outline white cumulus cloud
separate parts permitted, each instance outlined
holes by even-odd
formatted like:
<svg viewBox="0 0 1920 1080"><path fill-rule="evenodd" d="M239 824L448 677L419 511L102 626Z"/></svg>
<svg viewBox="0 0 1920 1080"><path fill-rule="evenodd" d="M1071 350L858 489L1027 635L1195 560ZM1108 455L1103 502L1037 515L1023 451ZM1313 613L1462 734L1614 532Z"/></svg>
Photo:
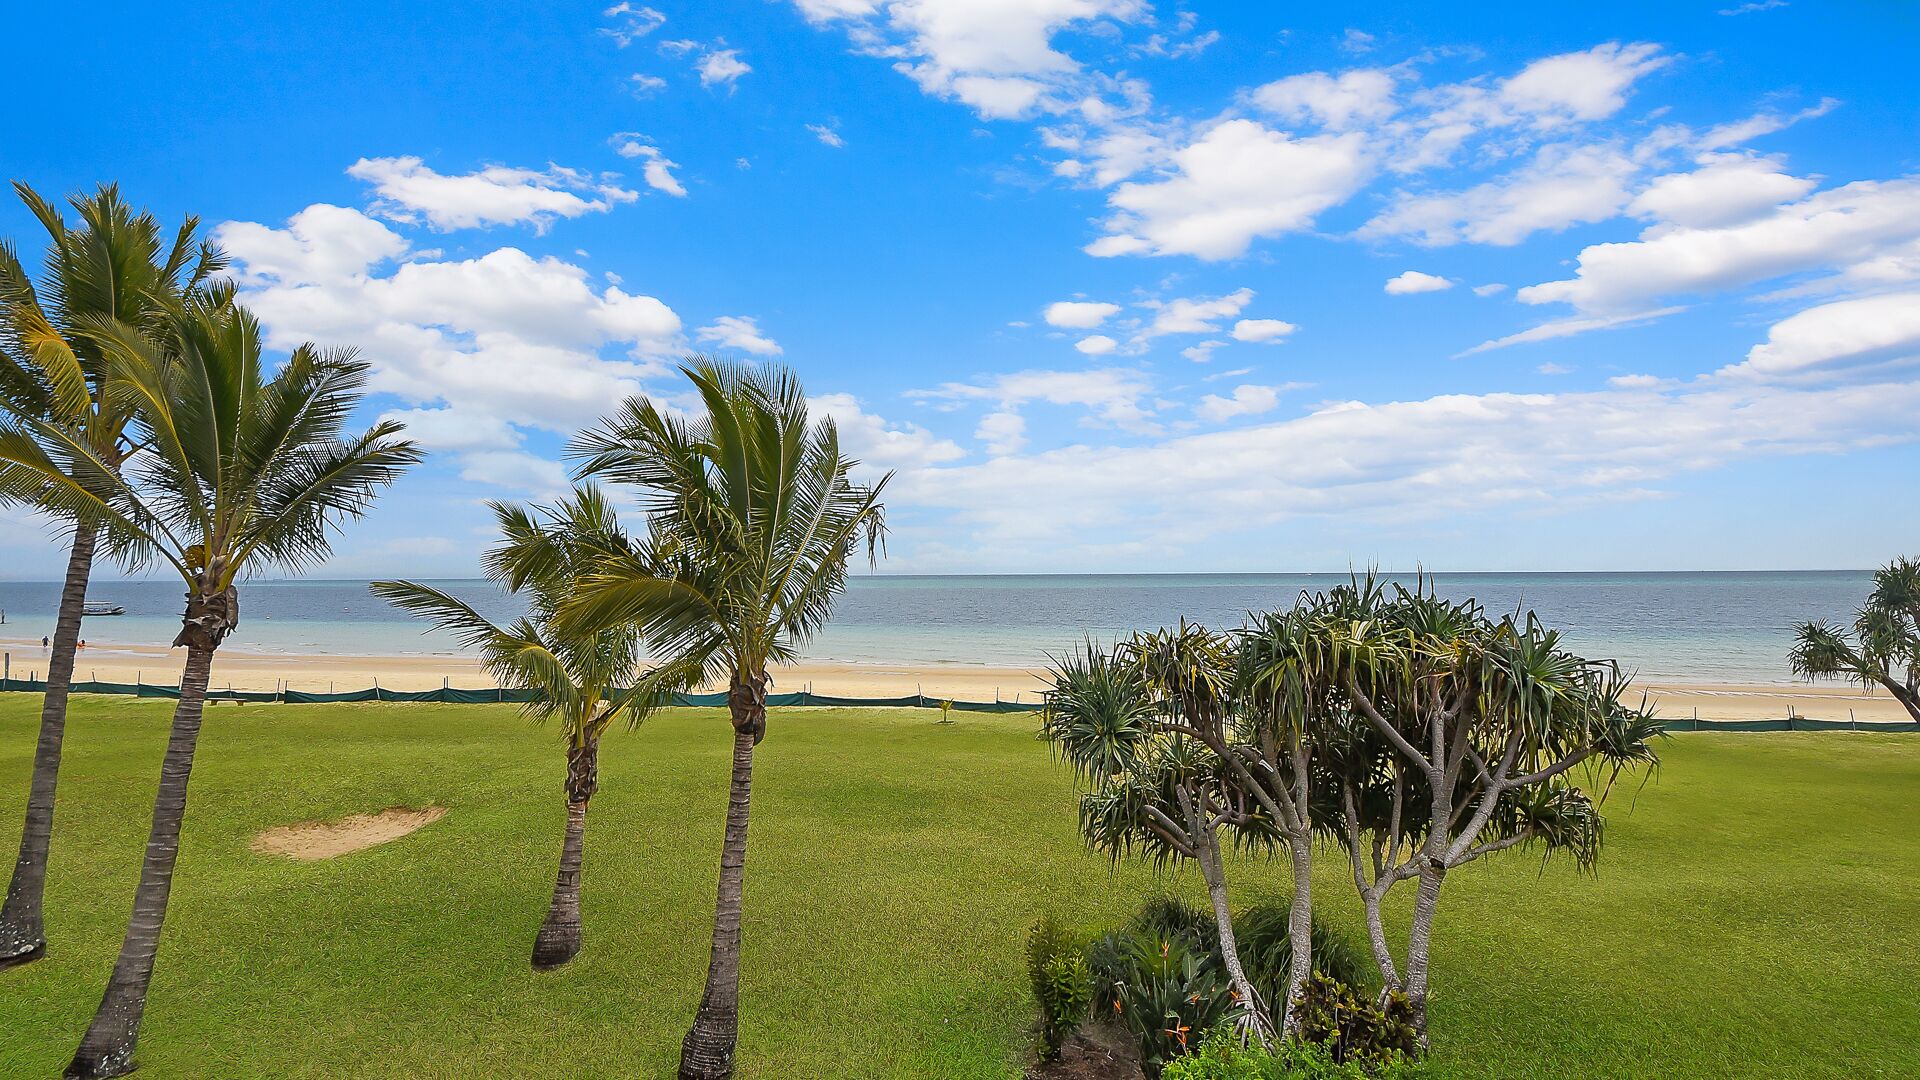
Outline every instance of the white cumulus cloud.
<svg viewBox="0 0 1920 1080"><path fill-rule="evenodd" d="M524 491L543 491L530 481L542 475L516 447L520 428L569 433L598 417L610 404L636 392L682 347L681 320L663 301L614 286L595 288L586 269L551 256L537 258L515 247L502 247L465 259L447 259L416 250L388 225L356 210L317 203L278 226L232 221L217 227L214 237L232 256L241 299L261 316L270 348L289 349L307 341L357 347L373 366L372 390L397 397L431 443L460 451L474 478L517 477Z"/></svg>
<svg viewBox="0 0 1920 1080"><path fill-rule="evenodd" d="M1245 118L1218 123L1195 141L1171 153L1172 173L1162 180L1122 183L1108 197L1114 212L1104 224L1108 234L1086 246L1087 253L1103 257L1132 254L1191 255L1211 262L1243 255L1254 240L1309 228L1319 213L1346 200L1364 185L1371 172L1364 139L1355 133L1296 138Z"/></svg>
<svg viewBox="0 0 1920 1080"><path fill-rule="evenodd" d="M1060 301L1047 305L1043 314L1045 321L1051 326L1074 329L1091 329L1099 326L1122 309L1118 304L1100 302Z"/></svg>
<svg viewBox="0 0 1920 1080"><path fill-rule="evenodd" d="M361 159L347 169L349 175L372 184L378 197L372 208L376 214L401 222L423 221L442 231L502 224L530 223L542 228L555 219L607 211L617 204L636 200L638 193L597 180L583 172L551 164L545 171L494 165L461 175L440 174L415 156Z"/></svg>
<svg viewBox="0 0 1920 1080"><path fill-rule="evenodd" d="M1450 279L1414 270L1407 270L1387 281L1383 290L1390 295L1404 295L1440 291L1451 289L1456 283Z"/></svg>
<svg viewBox="0 0 1920 1080"><path fill-rule="evenodd" d="M666 15L653 8L624 1L603 10L603 17L610 20L610 25L601 28L600 33L613 39L620 48L624 48L636 41L654 32L667 21Z"/></svg>
<svg viewBox="0 0 1920 1080"><path fill-rule="evenodd" d="M1195 413L1204 420L1217 423L1236 417L1261 414L1272 410L1277 406L1284 387L1254 384L1243 384L1234 388L1230 396L1224 396L1211 394L1204 396L1195 408Z"/></svg>
<svg viewBox="0 0 1920 1080"><path fill-rule="evenodd" d="M1276 343L1298 330L1296 325L1285 321L1274 319L1243 319L1236 322L1232 331L1232 338L1242 342L1265 343Z"/></svg>
<svg viewBox="0 0 1920 1080"><path fill-rule="evenodd" d="M1858 376L1920 361L1920 291L1906 291L1839 301L1804 310L1771 326L1766 342L1752 347L1743 363L1726 368L1723 374L1780 379L1812 377Z"/></svg>
<svg viewBox="0 0 1920 1080"><path fill-rule="evenodd" d="M686 197L687 191L671 171L678 167L677 163L669 159L655 146L645 141L643 137L633 133L623 133L614 137L616 153L625 158L642 160L643 178L649 187L677 197Z"/></svg>
<svg viewBox="0 0 1920 1080"><path fill-rule="evenodd" d="M783 351L782 347L759 328L756 318L748 316L719 316L714 323L697 330L697 337L701 342L716 344L723 348L739 350L759 356L780 355Z"/></svg>

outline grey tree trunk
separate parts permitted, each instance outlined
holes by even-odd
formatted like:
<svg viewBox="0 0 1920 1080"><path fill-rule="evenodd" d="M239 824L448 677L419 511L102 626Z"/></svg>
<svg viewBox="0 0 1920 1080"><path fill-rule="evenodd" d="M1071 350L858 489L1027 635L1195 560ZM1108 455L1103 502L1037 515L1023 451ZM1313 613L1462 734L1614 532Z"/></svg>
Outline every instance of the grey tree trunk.
<svg viewBox="0 0 1920 1080"><path fill-rule="evenodd" d="M1288 836L1294 881L1294 890L1289 913L1289 932L1291 960L1282 1030L1290 1035L1296 1033L1298 1025L1298 1004L1303 986L1312 973L1312 891L1311 832L1303 830Z"/></svg>
<svg viewBox="0 0 1920 1080"><path fill-rule="evenodd" d="M1429 862L1421 866L1418 879L1419 885L1410 928L1405 989L1423 1051L1429 1047L1427 1027L1428 980L1432 925L1446 871Z"/></svg>
<svg viewBox="0 0 1920 1080"><path fill-rule="evenodd" d="M1382 979L1382 996L1401 989L1401 982L1386 934L1381 910L1383 891L1377 886L1362 889L1360 893L1362 899L1371 950Z"/></svg>
<svg viewBox="0 0 1920 1080"><path fill-rule="evenodd" d="M532 967L547 970L564 965L576 956L582 947L581 891L585 822L589 800L597 790L597 741L589 740L583 744L570 744L568 752L567 819L560 863L549 911L536 937L532 955Z"/></svg>
<svg viewBox="0 0 1920 1080"><path fill-rule="evenodd" d="M1216 834L1211 827L1201 824L1202 835L1198 837L1201 866L1216 920L1222 958L1232 988L1240 997L1253 1034L1264 1047L1272 1047L1273 1032L1264 1003L1244 971L1232 922L1225 875Z"/></svg>
<svg viewBox="0 0 1920 1080"><path fill-rule="evenodd" d="M765 676L742 683L737 677L730 691L730 708L735 732L729 800L718 887L709 970L705 988L693 1025L684 1039L679 1074L681 1080L719 1080L731 1076L738 1032L740 955L744 876L754 748L765 731Z"/></svg>
<svg viewBox="0 0 1920 1080"><path fill-rule="evenodd" d="M20 848L0 917L0 970L29 962L44 954L43 894L53 829L57 784L71 680L98 531L95 525L82 521L76 526L51 645L40 726Z"/></svg>
<svg viewBox="0 0 1920 1080"><path fill-rule="evenodd" d="M134 1052L166 912L184 817L189 783L215 648L201 634L190 644L163 766L141 875L126 935L100 1006L65 1074L69 1078L119 1077L135 1070Z"/></svg>

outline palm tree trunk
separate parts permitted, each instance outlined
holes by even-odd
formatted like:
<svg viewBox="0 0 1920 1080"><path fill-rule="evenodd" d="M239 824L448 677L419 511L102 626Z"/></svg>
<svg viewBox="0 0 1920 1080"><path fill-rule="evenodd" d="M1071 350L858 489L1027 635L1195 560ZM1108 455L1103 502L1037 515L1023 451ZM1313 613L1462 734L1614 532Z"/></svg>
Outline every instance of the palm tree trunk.
<svg viewBox="0 0 1920 1080"><path fill-rule="evenodd" d="M564 965L576 956L582 946L581 887L585 822L588 802L597 789L597 739L588 738L585 742L571 744L568 749L567 820L559 868L549 911L536 937L532 955L532 967L547 970Z"/></svg>
<svg viewBox="0 0 1920 1080"><path fill-rule="evenodd" d="M730 705L735 732L729 802L718 888L709 970L704 992L694 1023L683 1041L680 1080L723 1080L731 1075L738 1031L740 954L744 871L754 748L765 726L765 677L746 684L736 680L730 691Z"/></svg>
<svg viewBox="0 0 1920 1080"><path fill-rule="evenodd" d="M68 700L86 594L97 538L97 526L83 520L76 526L51 646L39 735L18 858L0 914L0 970L29 962L44 954L43 893L53 827L57 779L61 758Z"/></svg>
<svg viewBox="0 0 1920 1080"><path fill-rule="evenodd" d="M103 999L65 1075L69 1078L117 1077L133 1071L135 1047L167 907L199 730L215 647L202 641L190 644L164 761L141 875L126 935Z"/></svg>

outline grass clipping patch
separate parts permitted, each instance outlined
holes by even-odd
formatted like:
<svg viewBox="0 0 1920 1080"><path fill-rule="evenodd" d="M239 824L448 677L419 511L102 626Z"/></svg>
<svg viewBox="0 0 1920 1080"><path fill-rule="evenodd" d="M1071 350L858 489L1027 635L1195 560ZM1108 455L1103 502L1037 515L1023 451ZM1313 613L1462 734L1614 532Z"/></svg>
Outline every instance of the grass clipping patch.
<svg viewBox="0 0 1920 1080"><path fill-rule="evenodd" d="M303 861L316 861L337 857L398 839L440 819L446 812L444 807L430 806L420 809L396 806L371 814L354 814L335 822L304 822L267 829L256 835L250 846L255 853L284 856Z"/></svg>

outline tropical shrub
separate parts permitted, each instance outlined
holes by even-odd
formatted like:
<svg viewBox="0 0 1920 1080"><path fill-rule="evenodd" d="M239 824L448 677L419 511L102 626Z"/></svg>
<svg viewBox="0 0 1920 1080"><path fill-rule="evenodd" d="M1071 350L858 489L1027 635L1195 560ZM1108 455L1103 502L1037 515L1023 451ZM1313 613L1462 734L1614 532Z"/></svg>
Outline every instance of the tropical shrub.
<svg viewBox="0 0 1920 1080"><path fill-rule="evenodd" d="M1256 1045L1245 1045L1229 1031L1215 1031L1192 1053L1167 1066L1161 1080L1415 1080L1427 1071L1415 1059L1397 1058L1373 1064L1336 1061L1326 1046L1289 1039L1269 1051Z"/></svg>
<svg viewBox="0 0 1920 1080"><path fill-rule="evenodd" d="M1087 1017L1093 998L1093 976L1085 956L1077 953L1064 953L1051 958L1042 969L1039 996L1043 1014L1043 1036L1049 1056L1057 1056L1066 1039Z"/></svg>
<svg viewBox="0 0 1920 1080"><path fill-rule="evenodd" d="M1056 1057L1066 1038L1085 1020L1094 996L1094 976L1074 935L1050 914L1038 921L1029 931L1026 946L1027 969L1035 997L1042 1013L1042 1037L1046 1057Z"/></svg>
<svg viewBox="0 0 1920 1080"><path fill-rule="evenodd" d="M1378 1067L1418 1055L1421 1047L1421 1035L1412 1005L1404 995L1395 991L1378 1000L1348 984L1316 972L1305 985L1299 1004L1299 1037L1305 1041L1323 1046L1336 1063Z"/></svg>
<svg viewBox="0 0 1920 1080"><path fill-rule="evenodd" d="M1234 1002L1216 956L1173 935L1152 936L1124 931L1098 940L1091 952L1096 984L1096 1008L1126 1028L1139 1042L1143 1069L1153 1078L1169 1062L1197 1045L1203 1032L1224 1020Z"/></svg>
<svg viewBox="0 0 1920 1080"><path fill-rule="evenodd" d="M1218 950L1219 932L1212 912L1170 894L1149 898L1126 925L1126 929L1135 934L1153 938L1164 937L1177 939L1191 949L1207 952Z"/></svg>
<svg viewBox="0 0 1920 1080"><path fill-rule="evenodd" d="M1098 937L1087 950L1096 1013L1116 1019L1139 1039L1143 1061L1150 1074L1199 1044L1199 1032L1225 1024L1238 1004L1219 951L1218 927L1211 912L1172 895L1149 898L1120 930ZM1233 918L1239 954L1251 981L1271 1012L1270 1019L1278 1029L1292 959L1287 903L1261 903ZM1316 918L1312 938L1316 970L1326 972L1340 985L1364 986L1372 963L1352 937Z"/></svg>
<svg viewBox="0 0 1920 1080"><path fill-rule="evenodd" d="M1288 982L1292 957L1289 907L1286 903L1263 902L1250 907L1233 920L1242 961L1251 980L1278 1024ZM1375 979L1372 959L1350 935L1315 916L1312 921L1311 952L1314 972L1346 984L1364 988Z"/></svg>

